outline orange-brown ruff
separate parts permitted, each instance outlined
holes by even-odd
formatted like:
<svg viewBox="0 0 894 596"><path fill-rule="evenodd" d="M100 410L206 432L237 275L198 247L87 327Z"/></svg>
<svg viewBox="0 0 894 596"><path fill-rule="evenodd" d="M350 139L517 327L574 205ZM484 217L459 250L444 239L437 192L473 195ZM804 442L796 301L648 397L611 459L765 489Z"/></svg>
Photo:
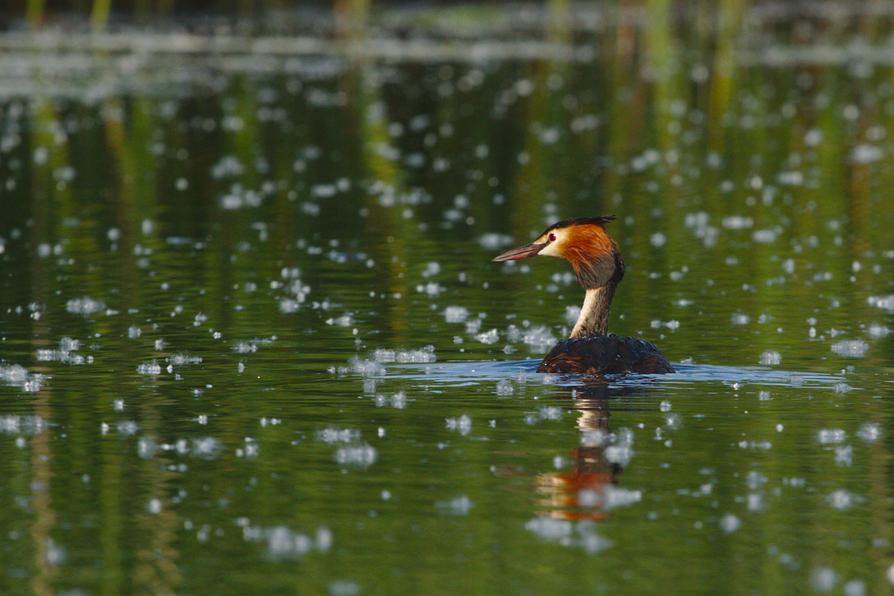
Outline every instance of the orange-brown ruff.
<svg viewBox="0 0 894 596"><path fill-rule="evenodd" d="M650 374L674 372L670 364L654 344L644 340L607 334L607 326L611 304L617 286L624 274L624 263L617 245L603 225L615 219L614 215L564 220L552 225L530 244L507 251L496 257L493 261L507 261L540 255L564 258L572 265L579 283L586 291L583 307L569 339L559 342L540 363L537 372L597 374L617 374L629 372Z"/></svg>

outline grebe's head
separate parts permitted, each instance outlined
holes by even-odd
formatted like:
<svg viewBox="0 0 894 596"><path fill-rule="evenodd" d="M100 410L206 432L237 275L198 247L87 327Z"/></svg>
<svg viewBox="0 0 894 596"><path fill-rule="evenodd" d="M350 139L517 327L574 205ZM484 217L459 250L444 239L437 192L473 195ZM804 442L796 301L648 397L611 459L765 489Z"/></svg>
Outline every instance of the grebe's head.
<svg viewBox="0 0 894 596"><path fill-rule="evenodd" d="M624 265L617 245L605 230L604 225L616 219L614 215L569 219L558 222L550 226L536 239L530 244L509 250L495 257L493 261L499 262L526 258L539 255L563 258L571 264L581 285L587 289L600 287L611 281L618 283L623 275Z"/></svg>

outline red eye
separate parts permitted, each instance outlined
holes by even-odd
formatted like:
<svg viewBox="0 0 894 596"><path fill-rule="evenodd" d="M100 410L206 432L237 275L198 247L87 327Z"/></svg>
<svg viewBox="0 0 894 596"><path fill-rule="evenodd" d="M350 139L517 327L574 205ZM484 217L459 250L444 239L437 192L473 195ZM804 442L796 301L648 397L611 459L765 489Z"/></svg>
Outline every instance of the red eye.
<svg viewBox="0 0 894 596"><path fill-rule="evenodd" d="M554 233L550 233L548 237L549 241L552 242L556 240L556 237Z"/></svg>

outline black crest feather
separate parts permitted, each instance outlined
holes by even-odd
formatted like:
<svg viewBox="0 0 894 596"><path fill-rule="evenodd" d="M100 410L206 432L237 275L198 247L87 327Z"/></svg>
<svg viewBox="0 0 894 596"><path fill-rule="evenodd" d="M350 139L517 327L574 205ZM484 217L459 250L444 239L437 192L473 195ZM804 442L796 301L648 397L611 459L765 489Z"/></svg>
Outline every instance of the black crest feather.
<svg viewBox="0 0 894 596"><path fill-rule="evenodd" d="M606 215L604 216L587 217L575 218L571 218L560 221L553 224L544 231L544 234L552 230L578 225L596 225L603 226L616 220L616 215Z"/></svg>

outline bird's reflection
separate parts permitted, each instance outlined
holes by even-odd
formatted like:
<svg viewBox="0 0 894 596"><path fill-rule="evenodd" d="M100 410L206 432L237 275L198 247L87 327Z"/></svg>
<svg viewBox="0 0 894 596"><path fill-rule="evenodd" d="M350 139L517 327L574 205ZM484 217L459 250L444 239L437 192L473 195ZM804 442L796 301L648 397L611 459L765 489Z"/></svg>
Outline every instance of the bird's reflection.
<svg viewBox="0 0 894 596"><path fill-rule="evenodd" d="M571 451L571 462L561 470L538 474L536 480L541 516L571 521L590 520L601 520L606 518L608 501L622 471L623 457L617 457L618 449L609 454L607 450L617 446L610 427L609 395L610 389L607 384L595 384L575 389L574 409L578 411L577 425L581 433L581 444ZM619 394L615 388L613 395Z"/></svg>

